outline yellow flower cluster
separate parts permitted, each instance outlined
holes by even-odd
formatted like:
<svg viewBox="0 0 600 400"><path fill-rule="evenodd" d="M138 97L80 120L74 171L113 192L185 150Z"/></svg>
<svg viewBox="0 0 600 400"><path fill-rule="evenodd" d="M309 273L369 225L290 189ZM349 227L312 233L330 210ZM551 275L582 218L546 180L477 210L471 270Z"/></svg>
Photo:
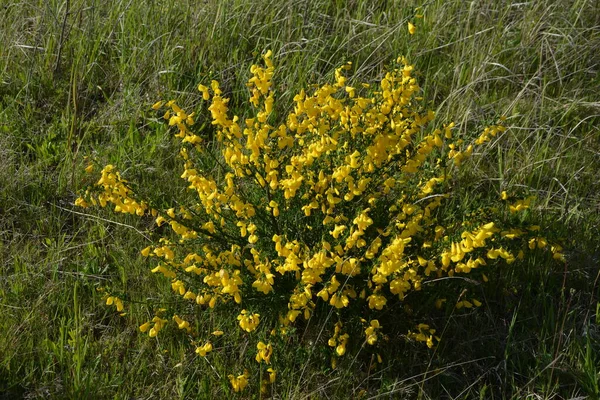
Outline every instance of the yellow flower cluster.
<svg viewBox="0 0 600 400"><path fill-rule="evenodd" d="M86 191L85 197L89 199L89 202L83 197L76 198L75 205L82 207L89 207L90 203L95 206L99 204L101 207L105 207L108 203L113 203L115 212L134 214L142 217L148 209L148 205L143 201L139 202L129 196L132 194L131 189L126 185L127 181L121 178L120 173L115 170L114 166L109 164L102 169L101 177L95 185L101 187L105 190L95 197L90 195L89 191Z"/></svg>
<svg viewBox="0 0 600 400"><path fill-rule="evenodd" d="M161 329L165 327L169 320L162 318L158 316L154 316L151 322L147 322L141 325L139 328L142 333L148 332L149 337L156 337Z"/></svg>
<svg viewBox="0 0 600 400"><path fill-rule="evenodd" d="M412 74L413 68L402 58L377 83L349 85L345 73L353 67L349 62L336 70L333 81L309 91L302 90L293 99L293 107L285 116L275 115L272 52L264 54L264 66L253 65L248 85L253 116L243 119L229 115L228 100L217 81L198 86L202 99L208 103L215 139L193 130L195 113L187 113L173 101L155 103L154 110L166 109L163 116L181 143L182 178L196 200L160 211L149 206L153 202L136 200L132 190L111 164L103 169L98 183L75 202L80 206L114 204L115 211L139 215L152 215L157 226L165 225L171 232L140 252L143 256L157 259L152 271L170 280L173 293L197 307L214 307L231 301L241 309L237 319L240 329L249 333L258 329L261 315L242 309L256 297L273 296L287 299L287 308L277 310L281 333L301 316L308 321L322 302L339 316L329 343L339 357L345 354L350 335L342 332L342 321L355 309L369 310L372 316L392 304L404 301L410 292L422 290L424 282L456 274L467 274L498 262L509 264L523 257L524 251L551 248L555 259L562 260L561 248L540 236L533 227L513 226L503 222L491 222L487 214L450 223L439 210L452 193L452 173L473 155L474 150L506 130L501 124L488 127L470 144L467 137L454 138L453 123L431 131L427 126L435 114L421 107L419 86ZM408 337L434 347L435 330L422 323ZM383 328L375 317L364 330L364 341L375 346ZM157 315L139 328L153 338L168 321ZM256 361L269 364L274 351L272 344L257 343ZM235 392L245 389L249 375L228 376ZM458 309L481 305L476 299L466 300L455 294ZM531 198L507 206L511 213L529 208ZM173 320L180 330L191 331L189 322L174 314ZM213 350L209 341L195 350L201 357ZM436 305L439 309L446 299L439 299Z"/></svg>
<svg viewBox="0 0 600 400"><path fill-rule="evenodd" d="M186 330L187 334L191 332L191 328L189 322L184 320L180 317L178 315L174 315L173 318L179 329Z"/></svg>
<svg viewBox="0 0 600 400"><path fill-rule="evenodd" d="M342 327L342 322L337 322L334 327L334 334L328 341L328 345L335 348L336 354L339 356L343 356L346 351L346 347L349 337L348 333L341 333Z"/></svg>
<svg viewBox="0 0 600 400"><path fill-rule="evenodd" d="M257 343L257 354L255 358L259 364L262 360L263 361L268 364L270 364L270 360L273 350L273 348L271 344L266 344L261 341Z"/></svg>
<svg viewBox="0 0 600 400"><path fill-rule="evenodd" d="M377 332L381 329L381 327L379 321L375 319L375 320L370 321L370 325L366 328L365 332L366 340L369 345L374 345L378 338Z"/></svg>
<svg viewBox="0 0 600 400"><path fill-rule="evenodd" d="M236 376L230 374L228 377L233 388L234 392L238 392L243 391L248 384L249 373L246 370L243 374Z"/></svg>
<svg viewBox="0 0 600 400"><path fill-rule="evenodd" d="M417 327L417 331L415 332L409 331L408 336L409 338L417 341L418 342L423 342L430 348L434 348L434 339L439 342L440 338L438 336L434 336L437 330L430 328L429 325L421 323Z"/></svg>
<svg viewBox="0 0 600 400"><path fill-rule="evenodd" d="M260 322L259 318L259 314L256 313L252 314L244 309L237 318L239 322L239 326L246 332L251 332L255 330Z"/></svg>

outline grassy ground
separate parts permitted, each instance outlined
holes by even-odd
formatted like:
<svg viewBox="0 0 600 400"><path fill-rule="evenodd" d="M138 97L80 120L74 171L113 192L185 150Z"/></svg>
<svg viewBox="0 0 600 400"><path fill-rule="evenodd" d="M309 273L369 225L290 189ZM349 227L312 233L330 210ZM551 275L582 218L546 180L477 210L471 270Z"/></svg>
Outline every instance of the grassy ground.
<svg viewBox="0 0 600 400"><path fill-rule="evenodd" d="M146 246L147 224L106 211L77 209L72 205L84 179L85 156L118 165L129 179L153 187L157 196L169 194L168 178L173 174L175 145L150 107L156 100L175 98L192 110L200 101L196 83L214 78L223 84L236 113L244 116L248 69L264 49L272 49L278 70L276 80L281 107L288 107L294 94L311 83L323 83L344 61L353 61L353 76L364 82L378 79L384 66L402 54L415 64L425 99L437 110L436 125L452 120L466 133L480 121L506 115L509 130L473 158L461 179L469 194L454 201L459 212L475 207L506 189L539 196L536 211L546 231L563 240L567 253L566 269L556 269L541 259L499 270L484 293L487 305L477 312L438 316L445 335L436 352L411 344L389 344L383 366L370 371L369 360L354 353L335 370L322 367L326 355L313 353L310 339L287 343L277 362L279 378L269 395L278 398L436 398L599 398L600 394L600 308L599 297L600 165L600 4L594 0L545 2L441 1L417 2L226 0L160 2L76 0L3 2L0 23L0 398L208 398L231 395L227 377L248 350L243 335L221 342L210 359L198 358L176 333L151 341L136 328L148 318L145 303L132 303L125 318L103 305L101 287L153 302L152 293L166 283L152 276L138 250ZM207 328L220 328L217 314L200 318ZM241 397L260 397L258 385L254 383ZM417 33L409 36L406 27L409 20L417 25Z"/></svg>

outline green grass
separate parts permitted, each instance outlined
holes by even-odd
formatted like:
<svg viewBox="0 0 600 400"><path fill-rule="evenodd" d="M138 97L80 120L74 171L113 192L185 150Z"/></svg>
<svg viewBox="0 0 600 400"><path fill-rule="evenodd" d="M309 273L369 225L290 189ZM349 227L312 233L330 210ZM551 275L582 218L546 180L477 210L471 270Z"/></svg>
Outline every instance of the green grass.
<svg viewBox="0 0 600 400"><path fill-rule="evenodd" d="M441 312L433 317L444 338L435 352L403 340L401 331L389 338L383 366L370 370L371 358L357 347L333 370L326 367L330 356L312 344L327 341L318 329L323 320L299 328L299 337L281 345L275 361L279 379L270 394L276 398L351 398L365 390L365 398L599 398L600 322L599 296L600 166L600 6L597 1L517 2L440 0L427 2L423 10L414 12L419 3L352 1L188 1L172 2L51 0L3 3L0 15L0 388L0 397L107 398L198 398L231 397L228 373L241 373L239 367L253 350L242 333L214 342L217 349L206 359L197 357L174 328L154 341L137 330L157 300L152 293L169 284L153 276L138 250L146 246L151 222L104 211L75 209L73 202L84 183L85 156L118 166L130 181L152 188L156 197L168 199L173 188L167 184L175 168L176 146L150 106L157 100L175 98L189 109L198 108L201 96L195 88L200 81L220 80L236 114L245 115L246 83L250 67L267 47L274 51L279 113L285 112L297 90L325 81L342 62L353 61L353 80L374 82L397 55L406 55L415 66L425 99L437 110L436 125L455 120L461 132L475 132L479 122L507 115L508 131L476 154L457 181L468 194L453 201L459 213L496 199L502 190L538 196L535 212L547 232L565 242L567 267L559 270L542 258L496 271L488 286L473 288L486 302L476 313ZM102 286L132 301L124 318L102 304ZM210 313L197 318L207 329L234 327ZM247 364L255 379L241 397L259 397L257 365ZM405 26L409 20L417 25L416 35L409 35Z"/></svg>

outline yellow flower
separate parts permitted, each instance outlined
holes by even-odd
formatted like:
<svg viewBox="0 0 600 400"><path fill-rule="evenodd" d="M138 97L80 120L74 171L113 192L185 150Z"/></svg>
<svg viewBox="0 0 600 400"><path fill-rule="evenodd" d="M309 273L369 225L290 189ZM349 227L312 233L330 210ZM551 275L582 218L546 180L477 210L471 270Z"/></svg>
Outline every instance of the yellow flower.
<svg viewBox="0 0 600 400"><path fill-rule="evenodd" d="M410 22L408 22L408 30L411 35L413 35L416 31L416 26Z"/></svg>
<svg viewBox="0 0 600 400"><path fill-rule="evenodd" d="M202 94L203 100L209 100L210 97L209 88L201 84L198 85L198 89Z"/></svg>
<svg viewBox="0 0 600 400"><path fill-rule="evenodd" d="M240 327L247 332L251 332L255 330L258 325L260 321L259 319L260 315L256 313L252 314L244 309L238 317Z"/></svg>
<svg viewBox="0 0 600 400"><path fill-rule="evenodd" d="M208 353L212 351L213 349L212 343L208 342L203 345L203 346L196 348L195 352L200 356L204 357Z"/></svg>
<svg viewBox="0 0 600 400"><path fill-rule="evenodd" d="M142 256L147 257L149 256L151 248L149 245L148 247L144 248L141 252Z"/></svg>
<svg viewBox="0 0 600 400"><path fill-rule="evenodd" d="M74 204L79 207L86 208L90 205L86 202L86 200L81 197L80 197L76 199Z"/></svg>
<svg viewBox="0 0 600 400"><path fill-rule="evenodd" d="M349 303L349 298L345 295L336 293L331 297L330 304L336 308L340 309L341 308L347 307Z"/></svg>
<svg viewBox="0 0 600 400"><path fill-rule="evenodd" d="M228 377L233 388L235 392L239 392L244 390L244 389L248 384L248 379L249 375L248 371L245 371L244 374L236 376L229 374Z"/></svg>
<svg viewBox="0 0 600 400"><path fill-rule="evenodd" d="M272 354L273 350L273 349L271 344L266 344L261 341L257 343L257 353L255 358L257 362L265 361L265 363L270 364L270 358Z"/></svg>
<svg viewBox="0 0 600 400"><path fill-rule="evenodd" d="M182 319L177 315L175 315L174 314L173 319L177 324L179 329L184 329L189 328L189 322Z"/></svg>
<svg viewBox="0 0 600 400"><path fill-rule="evenodd" d="M376 331L380 329L380 325L378 320L372 320L369 327L365 330L365 334L367 339L367 343L370 345L374 345L378 338L377 333L378 332Z"/></svg>
<svg viewBox="0 0 600 400"><path fill-rule="evenodd" d="M521 200L517 200L514 204L508 206L511 213L514 213L528 209L530 206L531 201L535 198L533 197L529 197Z"/></svg>
<svg viewBox="0 0 600 400"><path fill-rule="evenodd" d="M150 326L150 322L147 322L143 324L139 327L139 330L143 333L147 332L149 330Z"/></svg>
<svg viewBox="0 0 600 400"><path fill-rule="evenodd" d="M372 294L367 298L369 302L368 305L370 309L373 309L382 310L386 303L387 303L387 299L383 296L375 294Z"/></svg>
<svg viewBox="0 0 600 400"><path fill-rule="evenodd" d="M345 225L336 225L334 229L334 230L329 232L335 239L339 239L338 238L343 231L347 228Z"/></svg>
<svg viewBox="0 0 600 400"><path fill-rule="evenodd" d="M106 300L106 305L115 305L117 309L118 312L121 312L123 309L123 305L122 300L115 296L108 296Z"/></svg>
<svg viewBox="0 0 600 400"><path fill-rule="evenodd" d="M338 342L339 343L336 348L336 352L339 357L340 355L340 357L344 355L346 351L346 347L349 336L348 334L344 334L339 337Z"/></svg>

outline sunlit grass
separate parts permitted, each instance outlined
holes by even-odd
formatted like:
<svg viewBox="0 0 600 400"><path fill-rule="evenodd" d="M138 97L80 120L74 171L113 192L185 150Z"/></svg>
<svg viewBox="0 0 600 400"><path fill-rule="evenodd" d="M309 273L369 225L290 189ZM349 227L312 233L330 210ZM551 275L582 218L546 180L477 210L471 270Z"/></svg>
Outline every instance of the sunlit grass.
<svg viewBox="0 0 600 400"><path fill-rule="evenodd" d="M415 12L418 3L399 6L395 3L357 1L347 5L323 1L253 2L249 1L169 2L93 2L52 0L6 4L0 17L0 263L0 392L6 396L210 398L229 395L230 381L219 371L232 371L247 354L249 345L242 336L216 345L218 357L199 358L173 333L153 342L140 335L137 327L148 319L146 289L169 285L149 274L150 267L139 254L152 222L100 212L84 215L72 205L84 179L85 155L120 167L132 182L153 187L157 198L184 188L165 185L178 167L175 144L150 107L158 98L177 98L186 109L199 108L198 81L220 80L236 115L250 115L244 105L249 67L266 47L272 49L279 71L275 82L281 101L274 113L285 114L292 105L292 96L308 84L326 82L342 62L353 61L355 81L376 81L389 63L401 54L414 62L425 100L435 105L439 123L454 120L460 132L475 132L474 125L503 113L509 130L476 154L460 179L473 190L452 201L459 216L484 204L504 190L538 197L535 209L545 228L564 240L568 269L548 269L543 258L499 273L486 291L481 311L466 314L440 313L438 323L444 333L436 352L406 344L390 347L384 365L371 369L376 361L351 354L335 371L322 367L329 355L318 353L310 343L328 339L318 329L325 321L315 321L299 328L303 341L286 343L272 395L282 397L356 397L364 390L366 396L494 398L598 396L598 289L599 163L598 105L600 28L598 4L588 1L526 2L517 3L436 1ZM118 288L145 302L132 305L123 318L104 304L99 287ZM234 328L214 319L206 327ZM257 385L244 394L259 397ZM409 20L417 27L413 36L407 30ZM206 114L196 124L209 126Z"/></svg>

